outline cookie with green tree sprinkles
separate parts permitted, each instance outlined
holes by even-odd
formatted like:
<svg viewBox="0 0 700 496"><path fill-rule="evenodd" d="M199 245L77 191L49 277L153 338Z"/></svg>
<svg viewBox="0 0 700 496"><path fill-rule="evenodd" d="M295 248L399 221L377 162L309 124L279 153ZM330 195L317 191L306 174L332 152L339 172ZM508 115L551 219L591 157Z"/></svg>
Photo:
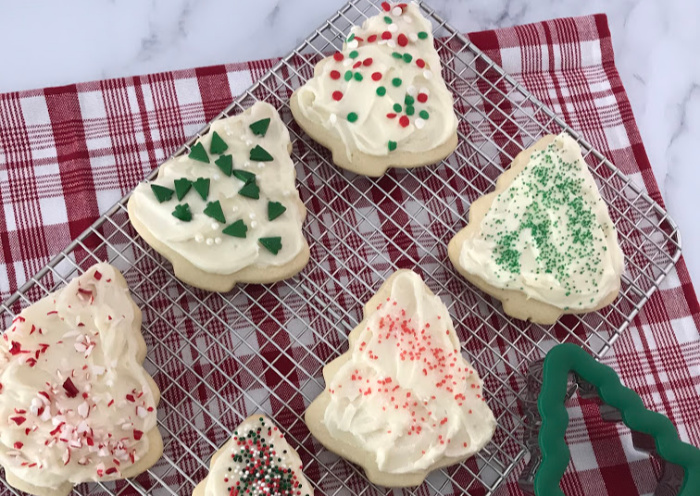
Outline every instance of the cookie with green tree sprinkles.
<svg viewBox="0 0 700 496"><path fill-rule="evenodd" d="M215 154L222 154L228 150L228 146L224 140L219 136L220 135L213 130L210 146L210 153Z"/></svg>
<svg viewBox="0 0 700 496"><path fill-rule="evenodd" d="M251 130L255 135L263 137L265 136L269 127L271 120L270 118L267 118L256 121L249 126Z"/></svg>
<svg viewBox="0 0 700 496"><path fill-rule="evenodd" d="M172 213L173 216L181 221L188 222L192 220L192 215L188 203L183 203L185 204L180 204L176 205L174 210Z"/></svg>
<svg viewBox="0 0 700 496"><path fill-rule="evenodd" d="M210 161L209 157L202 143L198 142L190 148L191 150L188 156L192 159L200 162L209 163Z"/></svg>
<svg viewBox="0 0 700 496"><path fill-rule="evenodd" d="M239 220L222 229L222 232L227 235L234 237L242 238L246 238L247 236L248 227L243 220Z"/></svg>
<svg viewBox="0 0 700 496"><path fill-rule="evenodd" d="M232 437L212 459L209 475L196 487L193 496L245 496L266 495L313 496L313 490L302 471L302 463L296 451L289 444L280 430L270 419L260 413L248 418L237 427Z"/></svg>
<svg viewBox="0 0 700 496"><path fill-rule="evenodd" d="M208 203L203 212L206 215L216 220L222 224L226 222L226 219L221 206L220 202L217 200Z"/></svg>
<svg viewBox="0 0 700 496"><path fill-rule="evenodd" d="M566 133L544 137L517 156L506 173L498 181L495 193L478 199L471 205L469 224L450 242L449 253L452 261L463 276L503 302L504 311L513 317L545 324L554 324L562 314L588 312L608 306L618 295L624 259L608 209L583 157L578 143Z"/></svg>
<svg viewBox="0 0 700 496"><path fill-rule="evenodd" d="M155 184L151 184L151 188L154 195L160 204L170 200L175 192L174 190L166 187Z"/></svg>
<svg viewBox="0 0 700 496"><path fill-rule="evenodd" d="M201 177L192 183L193 187L201 197L202 199L206 201L209 195L210 179L208 178L201 178Z"/></svg>
<svg viewBox="0 0 700 496"><path fill-rule="evenodd" d="M184 198L191 188L193 182L186 178L179 178L174 180L174 185L177 199L180 201Z"/></svg>
<svg viewBox="0 0 700 496"><path fill-rule="evenodd" d="M264 102L256 102L252 107L233 117L215 120L200 140L210 161L206 163L186 157L171 158L161 165L156 179L137 185L128 202L128 214L133 226L146 242L171 262L176 277L195 287L211 291L230 291L236 283L271 283L292 277L304 268L310 257L308 244L304 238L303 225L307 212L297 189L295 169L291 157L291 142L289 132L274 107ZM263 241L268 247L264 247L259 240L268 236L279 237ZM200 147L194 145L195 154Z"/></svg>
<svg viewBox="0 0 700 496"><path fill-rule="evenodd" d="M432 27L416 5L400 3L368 19L360 26L352 26L342 50L319 62L314 70L314 76L292 94L290 106L296 122L315 140L331 149L333 161L340 167L359 174L378 178L389 168L411 168L436 163L450 155L457 146L457 122L453 97L442 76L440 57L430 35ZM429 120L421 115L435 112L441 117ZM388 142L396 143L395 153L387 153Z"/></svg>
<svg viewBox="0 0 700 496"><path fill-rule="evenodd" d="M259 239L259 243L272 254L277 255L282 248L282 241L281 237L265 237Z"/></svg>
<svg viewBox="0 0 700 496"><path fill-rule="evenodd" d="M268 162L274 160L273 156L269 152L259 145L256 145L250 152L250 160L260 162Z"/></svg>
<svg viewBox="0 0 700 496"><path fill-rule="evenodd" d="M233 168L233 159L231 155L222 155L214 162L221 171L223 173L227 176L231 176Z"/></svg>

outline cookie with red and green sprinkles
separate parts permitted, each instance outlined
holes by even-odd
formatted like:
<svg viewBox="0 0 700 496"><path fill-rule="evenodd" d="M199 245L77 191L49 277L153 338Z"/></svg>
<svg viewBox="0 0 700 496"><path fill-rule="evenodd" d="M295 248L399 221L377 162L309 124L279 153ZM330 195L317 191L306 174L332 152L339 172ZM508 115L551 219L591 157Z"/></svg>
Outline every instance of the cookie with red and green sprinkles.
<svg viewBox="0 0 700 496"><path fill-rule="evenodd" d="M296 451L288 442L278 427L265 415L257 414L247 418L236 428L231 439L213 456L209 475L195 488L193 496L254 496L258 495L299 496L313 496L313 489L303 473L301 461Z"/></svg>
<svg viewBox="0 0 700 496"><path fill-rule="evenodd" d="M295 119L312 138L332 151L335 164L359 174L380 177L389 167L410 168L436 163L452 153L457 145L457 122L452 95L441 75L441 61L434 45L431 23L422 15L416 4L391 4L384 2L378 14L366 20L362 26L354 26L347 35L341 50L324 59L316 66L313 77L292 95L291 106Z"/></svg>
<svg viewBox="0 0 700 496"><path fill-rule="evenodd" d="M291 145L289 133L275 108L265 102L258 102L241 114L213 122L189 148L188 152L170 159L160 166L157 177L136 187L128 203L129 219L144 240L172 262L175 276L196 287L212 291L228 291L237 283L271 283L291 277L299 272L309 260L309 248L302 230L306 209L296 188L296 172L290 156Z"/></svg>

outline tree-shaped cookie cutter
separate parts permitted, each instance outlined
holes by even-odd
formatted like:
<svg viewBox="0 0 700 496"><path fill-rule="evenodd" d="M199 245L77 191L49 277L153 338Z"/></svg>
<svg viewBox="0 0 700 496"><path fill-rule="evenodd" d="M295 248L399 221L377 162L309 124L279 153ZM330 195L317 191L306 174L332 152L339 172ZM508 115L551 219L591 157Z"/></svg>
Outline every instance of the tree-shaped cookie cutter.
<svg viewBox="0 0 700 496"><path fill-rule="evenodd" d="M523 405L526 417L525 444L531 458L517 481L520 487L526 493L538 496L565 496L559 485L570 459L570 453L564 438L569 421L564 402L578 390L583 398L599 397L602 402L600 408L601 416L605 421L614 422L622 421L630 428L634 447L660 459L662 469L654 496L700 496L700 450L681 441L675 428L668 418L645 408L641 399L634 391L623 386L614 370L598 362L581 348L573 344L560 344L553 348L544 359L532 363L528 372L526 390ZM573 373L573 385L569 385L569 377Z"/></svg>

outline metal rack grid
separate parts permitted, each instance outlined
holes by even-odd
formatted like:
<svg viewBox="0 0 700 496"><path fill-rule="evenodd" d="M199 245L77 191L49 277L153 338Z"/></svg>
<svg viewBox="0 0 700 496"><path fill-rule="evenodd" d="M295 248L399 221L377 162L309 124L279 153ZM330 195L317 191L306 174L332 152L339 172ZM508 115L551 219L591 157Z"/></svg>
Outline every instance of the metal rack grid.
<svg viewBox="0 0 700 496"><path fill-rule="evenodd" d="M218 118L237 114L259 99L275 105L290 129L301 197L310 212L305 229L311 248L311 263L299 276L278 284L240 286L225 294L198 291L175 280L168 264L137 235L128 222L125 197L0 307L5 325L24 307L42 297L99 260L108 260L123 272L144 315L144 334L149 350L145 365L162 391L158 422L166 444L162 460L148 472L129 481L76 487L75 494L124 494L187 495L207 473L210 456L226 441L242 418L261 410L272 416L301 454L307 476L322 494L382 494L386 491L369 484L359 469L323 449L311 436L302 419L304 408L323 390L322 366L347 349L346 335L361 319L361 306L397 268L415 268L447 304L463 344L463 351L485 379L488 400L499 422L492 444L467 462L432 474L421 488L402 491L406 494L489 494L516 469L524 465L523 421L518 392L524 388L527 364L561 341L577 342L598 358L606 352L680 258L680 238L675 224L662 209L574 131L424 4L420 7L433 22L436 45L444 65L443 76L455 95L460 144L455 153L440 165L411 171L391 171L378 181L346 173L333 166L328 152L305 136L293 120L287 103L293 91L312 75L315 62L341 46L348 28L379 12L378 0L352 0L233 103ZM582 316L568 316L548 327L508 319L499 304L462 280L447 260L447 242L462 226L471 201L494 188L495 180L516 154L543 135L566 130L579 142L617 227L627 264L620 296L608 309ZM174 155L181 154L209 127L204 128ZM8 488L2 494L18 494Z"/></svg>

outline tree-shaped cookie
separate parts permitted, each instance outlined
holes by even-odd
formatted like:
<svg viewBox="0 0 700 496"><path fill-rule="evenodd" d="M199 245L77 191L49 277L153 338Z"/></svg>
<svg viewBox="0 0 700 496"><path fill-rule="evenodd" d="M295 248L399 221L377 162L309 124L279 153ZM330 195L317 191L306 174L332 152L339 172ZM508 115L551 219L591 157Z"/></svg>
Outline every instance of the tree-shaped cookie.
<svg viewBox="0 0 700 496"><path fill-rule="evenodd" d="M552 325L563 314L590 312L608 306L618 295L623 264L623 256L609 212L575 140L564 133L557 136L548 135L517 155L510 167L499 177L494 191L476 200L470 207L468 225L449 243L449 255L453 264L465 278L487 293L502 301L504 311L512 317Z"/></svg>
<svg viewBox="0 0 700 496"><path fill-rule="evenodd" d="M404 270L394 274L364 307L364 320L349 334L349 350L324 367L325 390L307 409L305 421L312 434L328 449L363 467L370 482L389 487L419 486L432 470L459 463L476 453L490 441L497 423L483 396L482 382L474 368L461 356L459 340L446 307L414 272Z"/></svg>
<svg viewBox="0 0 700 496"><path fill-rule="evenodd" d="M568 415L564 404L567 396L569 374L574 372L579 379L579 384L592 385L605 406L618 412L622 420L633 432L633 436L648 436L654 441L650 449L667 464L671 464L682 469L684 474L682 481L671 481L674 486L679 482L678 487L668 487L662 477L662 485L654 494L676 494L680 496L692 496L700 494L700 450L694 446L681 442L674 426L667 417L646 409L640 397L633 391L623 386L614 370L597 362L577 345L563 344L555 347L547 354L544 363L541 391L538 398L538 409L541 419L541 424L538 441L542 459L534 478L534 493L538 496L564 496L559 484L570 459L570 453L564 437L568 424Z"/></svg>
<svg viewBox="0 0 700 496"><path fill-rule="evenodd" d="M141 312L130 297L126 282L118 271L108 264L99 263L61 289L23 310L15 319L0 341L0 462L5 470L7 482L17 489L39 496L62 496L70 493L74 485L92 481L103 482L136 476L153 465L161 457L163 445L156 423L156 408L160 397L157 387L142 365L146 354L146 346L141 333Z"/></svg>
<svg viewBox="0 0 700 496"><path fill-rule="evenodd" d="M215 121L207 134L192 146L190 153L169 160L162 164L154 181L137 186L128 203L129 218L133 226L148 243L172 262L175 274L180 279L194 286L213 291L228 291L237 283L269 283L292 277L304 268L309 259L309 248L301 230L307 212L295 187L296 173L290 156L291 148L289 133L276 110L270 104L258 102L240 115Z"/></svg>
<svg viewBox="0 0 700 496"><path fill-rule="evenodd" d="M362 175L380 177L389 167L410 168L436 163L451 154L457 146L457 119L454 112L452 95L446 86L441 74L441 61L435 48L430 22L421 15L419 7L413 3L392 5L385 2L381 13L366 20L362 26L353 27L340 51L318 63L310 80L292 95L291 108L296 121L315 140L331 150L336 165Z"/></svg>
<svg viewBox="0 0 700 496"><path fill-rule="evenodd" d="M193 496L224 496L275 495L313 496L313 489L303 474L301 461L296 451L289 445L284 436L270 419L263 415L258 414L245 419L237 428L233 436L212 458L209 475L195 488Z"/></svg>

